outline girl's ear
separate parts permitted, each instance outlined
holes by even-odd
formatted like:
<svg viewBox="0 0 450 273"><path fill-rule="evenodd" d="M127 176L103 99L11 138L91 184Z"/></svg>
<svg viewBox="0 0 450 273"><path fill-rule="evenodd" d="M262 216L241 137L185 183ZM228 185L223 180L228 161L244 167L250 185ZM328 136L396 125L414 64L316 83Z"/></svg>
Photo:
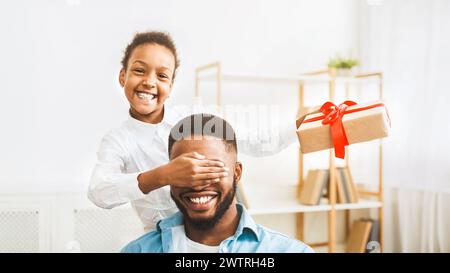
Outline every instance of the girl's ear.
<svg viewBox="0 0 450 273"><path fill-rule="evenodd" d="M234 181L239 182L241 178L242 172L242 164L241 162L237 162L235 163L234 174Z"/></svg>
<svg viewBox="0 0 450 273"><path fill-rule="evenodd" d="M119 77L119 82L122 88L123 86L124 88L125 82L125 71L123 68L120 70Z"/></svg>

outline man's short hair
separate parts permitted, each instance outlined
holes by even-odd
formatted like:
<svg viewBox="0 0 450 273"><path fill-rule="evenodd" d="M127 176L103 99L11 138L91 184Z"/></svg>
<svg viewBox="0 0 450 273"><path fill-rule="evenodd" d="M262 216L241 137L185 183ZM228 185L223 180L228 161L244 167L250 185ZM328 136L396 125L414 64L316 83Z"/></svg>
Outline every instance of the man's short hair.
<svg viewBox="0 0 450 273"><path fill-rule="evenodd" d="M196 136L211 136L222 140L226 146L227 151L233 150L237 155L237 148L235 131L227 121L221 118L211 114L199 113L201 114L194 114L186 117L179 121L171 130L168 143L168 153L170 158L173 145L178 141L184 139L195 139Z"/></svg>

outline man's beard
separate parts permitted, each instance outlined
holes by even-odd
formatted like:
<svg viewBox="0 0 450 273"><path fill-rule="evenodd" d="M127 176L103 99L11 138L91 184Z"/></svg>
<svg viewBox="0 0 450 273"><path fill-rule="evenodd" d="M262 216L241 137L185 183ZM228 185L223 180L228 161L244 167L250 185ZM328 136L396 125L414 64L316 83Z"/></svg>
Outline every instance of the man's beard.
<svg viewBox="0 0 450 273"><path fill-rule="evenodd" d="M238 182L234 181L232 190L224 197L223 201L218 204L216 211L212 218L195 219L191 218L188 213L186 208L183 206L179 200L175 199L171 193L173 199L177 206L184 216L185 225L187 222L196 229L201 230L209 230L213 228L220 220L224 215L227 210L228 210L234 199L236 190L237 183Z"/></svg>

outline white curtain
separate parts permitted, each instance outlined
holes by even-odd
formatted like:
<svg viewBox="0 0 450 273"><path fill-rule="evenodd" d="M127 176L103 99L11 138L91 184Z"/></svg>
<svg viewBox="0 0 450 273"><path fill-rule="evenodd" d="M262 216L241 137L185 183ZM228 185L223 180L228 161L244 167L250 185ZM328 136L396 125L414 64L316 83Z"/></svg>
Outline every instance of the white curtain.
<svg viewBox="0 0 450 273"><path fill-rule="evenodd" d="M385 76L385 95L392 121L392 135L385 141L384 157L385 205L385 250L389 252L450 252L450 60L450 0L405 0L379 1L360 1L359 17L360 27L360 57L365 70L382 70Z"/></svg>

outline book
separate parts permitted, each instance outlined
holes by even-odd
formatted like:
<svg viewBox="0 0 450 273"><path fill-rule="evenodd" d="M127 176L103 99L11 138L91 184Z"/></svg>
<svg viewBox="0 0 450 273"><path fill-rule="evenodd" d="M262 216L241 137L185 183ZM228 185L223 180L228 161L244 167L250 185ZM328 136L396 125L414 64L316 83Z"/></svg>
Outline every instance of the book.
<svg viewBox="0 0 450 273"><path fill-rule="evenodd" d="M336 179L337 197L337 203L350 203L351 201L349 195L347 183L346 178L343 173L343 168L336 168L336 176L335 174Z"/></svg>
<svg viewBox="0 0 450 273"><path fill-rule="evenodd" d="M318 169L313 169L308 171L307 177L302 189L301 190L299 199L300 203L308 205L316 205L320 204L320 200L322 196L323 191L327 184L328 176L328 170Z"/></svg>
<svg viewBox="0 0 450 273"><path fill-rule="evenodd" d="M365 252L368 253L378 252L380 251L379 246L380 246L379 227L379 221L374 219L361 219L364 221L370 222L373 224L372 225L368 241L371 245L368 245Z"/></svg>
<svg viewBox="0 0 450 273"><path fill-rule="evenodd" d="M348 166L343 168L341 170L347 184L348 192L349 190L350 203L355 203L359 202L359 198L358 191L352 177L351 172L349 167Z"/></svg>
<svg viewBox="0 0 450 273"><path fill-rule="evenodd" d="M319 170L315 169L311 170L309 170L305 181L301 190L299 199L300 203L305 204L315 204L315 203L312 196L314 190L316 186L315 183L316 183L319 172Z"/></svg>
<svg viewBox="0 0 450 273"><path fill-rule="evenodd" d="M320 200L322 197L329 198L328 194L329 176L329 170L321 170L324 172L323 177L322 184L322 188L320 191L318 199L316 205L320 204Z"/></svg>
<svg viewBox="0 0 450 273"><path fill-rule="evenodd" d="M346 246L346 252L351 253L365 253L370 234L372 226L372 222L363 220L356 220L353 224L352 229L348 238Z"/></svg>
<svg viewBox="0 0 450 273"><path fill-rule="evenodd" d="M348 167L339 167L337 168L336 169L336 176L337 198L337 203L357 203L359 200L358 194L351 175L350 171Z"/></svg>

